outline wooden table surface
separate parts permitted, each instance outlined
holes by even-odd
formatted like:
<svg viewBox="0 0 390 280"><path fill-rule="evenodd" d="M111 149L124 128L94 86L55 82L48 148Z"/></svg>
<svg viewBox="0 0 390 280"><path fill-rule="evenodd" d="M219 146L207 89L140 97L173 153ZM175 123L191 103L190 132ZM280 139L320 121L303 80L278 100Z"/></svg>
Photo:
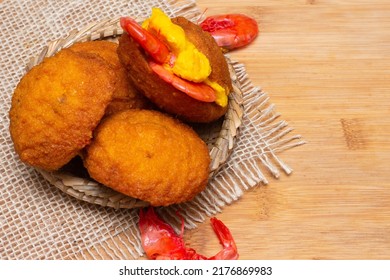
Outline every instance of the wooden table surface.
<svg viewBox="0 0 390 280"><path fill-rule="evenodd" d="M390 33L390 2L385 0L322 0L260 0L198 0L198 7L207 10L208 15L223 13L244 13L254 17L260 25L261 34L251 46L231 54L232 58L244 63L252 82L266 90L280 115L309 143L283 152L280 157L295 170L292 175L270 180L268 186L259 186L245 194L241 199L226 207L217 217L224 221L234 235L241 259L390 259ZM208 221L196 229L185 233L185 241L200 253L211 256L221 249Z"/></svg>
<svg viewBox="0 0 390 280"><path fill-rule="evenodd" d="M197 0L198 6L207 10L208 15L223 13L245 13L255 18L259 24L261 33L254 43L247 48L231 53L232 58L243 63L253 83L260 86L268 93L278 112L309 143L282 153L281 158L295 170L292 175L270 180L267 186L261 185L245 193L241 199L224 208L223 212L217 215L230 229L236 241L241 259L390 259L390 33L390 2L386 0L239 0ZM204 222L196 229L185 232L185 242L202 254L209 256L214 255L221 248L208 222Z"/></svg>

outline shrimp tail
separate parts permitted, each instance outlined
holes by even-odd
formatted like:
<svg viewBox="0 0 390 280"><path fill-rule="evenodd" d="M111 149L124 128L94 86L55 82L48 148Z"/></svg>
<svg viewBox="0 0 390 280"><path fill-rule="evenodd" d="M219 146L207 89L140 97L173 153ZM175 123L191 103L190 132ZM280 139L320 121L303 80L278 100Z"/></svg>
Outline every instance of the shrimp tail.
<svg viewBox="0 0 390 280"><path fill-rule="evenodd" d="M216 218L211 218L210 220L214 231L223 247L223 249L218 253L214 256L208 259L221 260L234 260L238 259L239 256L235 242L232 235L230 231L221 221Z"/></svg>

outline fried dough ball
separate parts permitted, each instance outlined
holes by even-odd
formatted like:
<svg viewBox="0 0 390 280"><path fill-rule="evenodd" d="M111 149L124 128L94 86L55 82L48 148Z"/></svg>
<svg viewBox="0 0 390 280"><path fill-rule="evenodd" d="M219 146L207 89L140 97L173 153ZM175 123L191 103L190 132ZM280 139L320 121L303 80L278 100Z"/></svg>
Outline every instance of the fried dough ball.
<svg viewBox="0 0 390 280"><path fill-rule="evenodd" d="M106 110L106 116L116 112L128 109L134 109L151 108L151 105L147 98L146 98L134 88L127 76L126 70L118 58L117 51L118 44L107 41L89 41L85 42L78 42L72 45L70 49L76 52L89 53L98 55L111 65L115 72L116 84L112 100Z"/></svg>
<svg viewBox="0 0 390 280"><path fill-rule="evenodd" d="M118 54L120 59L125 66L129 73L129 77L133 82L134 86L139 90L162 110L174 115L183 120L191 122L207 123L216 120L225 114L228 106L222 107L213 102L209 103L196 100L176 89L171 85L161 79L151 70L146 59L146 56L137 43L125 32L119 40ZM172 22L179 25L183 28L188 39L209 59L212 70L209 80L216 82L226 89L229 94L232 90L232 87L230 75L226 61L220 49L211 35L204 31L197 25L182 17L172 19Z"/></svg>
<svg viewBox="0 0 390 280"><path fill-rule="evenodd" d="M94 129L103 117L105 110L112 97L115 86L114 72L108 64L98 56L94 55L76 53L70 50L64 49L53 56L45 59L42 63L32 68L20 81L13 94L11 108L9 113L10 121L10 131L15 150L22 161L32 166L48 170L57 170L68 162L75 156L91 141Z"/></svg>
<svg viewBox="0 0 390 280"><path fill-rule="evenodd" d="M95 131L94 141L87 148L84 157L84 164L91 177L97 181L123 194L149 202L152 206L163 206L188 201L204 189L208 181L210 158L207 146L199 136L188 126L171 117L160 112L149 110L127 110L112 115L103 120Z"/></svg>

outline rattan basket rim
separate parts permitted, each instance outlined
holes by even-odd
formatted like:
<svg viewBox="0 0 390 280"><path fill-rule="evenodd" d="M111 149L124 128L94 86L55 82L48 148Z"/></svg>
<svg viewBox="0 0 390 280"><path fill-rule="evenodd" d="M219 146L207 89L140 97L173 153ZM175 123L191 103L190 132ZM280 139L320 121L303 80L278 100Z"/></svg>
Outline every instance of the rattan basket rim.
<svg viewBox="0 0 390 280"><path fill-rule="evenodd" d="M149 204L144 201L121 194L95 181L85 178L80 178L66 172L60 171L50 172L40 169L36 169L50 184L56 187L65 193L80 200L90 203L115 208L134 208L144 207ZM241 124L244 110L242 99L243 95L240 84L233 66L234 63L226 56L233 85L233 90L229 96L228 110L223 119L218 132L218 136L210 141L204 139L208 145L211 159L209 180L213 178L221 167L225 164L234 148ZM36 65L42 62L45 58L53 55L64 48L70 47L73 43L96 40L105 40L116 41L118 37L123 33L119 23L119 18L114 18L88 24L79 30L72 30L66 37L48 42L39 54L31 58L29 62L26 66L26 72ZM143 19L137 19L139 23Z"/></svg>

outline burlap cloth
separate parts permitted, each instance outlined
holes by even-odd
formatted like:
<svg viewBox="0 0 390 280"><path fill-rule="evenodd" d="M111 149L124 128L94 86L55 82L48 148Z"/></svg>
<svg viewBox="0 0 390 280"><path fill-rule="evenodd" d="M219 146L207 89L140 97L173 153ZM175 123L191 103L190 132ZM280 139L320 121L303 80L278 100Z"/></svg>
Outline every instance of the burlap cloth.
<svg viewBox="0 0 390 280"><path fill-rule="evenodd" d="M8 114L13 91L25 71L25 67L31 57L37 55L48 42L66 36L70 30L79 29L91 22L126 15L137 17L143 17L149 13L152 6L158 6L171 16L183 15L191 19L197 19L201 14L194 1L186 0L167 1L157 0L132 1L124 0L67 1L57 0L3 0L0 4L1 33L0 38L0 112L1 116L0 129L0 259L134 259L143 254L137 227L138 210L116 209L95 205L80 201L62 192L48 183L36 170L21 163L15 154L9 132L9 121ZM223 207L236 200L248 189L268 182L262 171L267 170L277 178L282 171L288 174L292 171L279 157L281 151L303 144L299 135L289 135L292 129L277 114L266 93L251 83L243 65L236 64L235 68L244 94L244 105L245 111L239 137L236 142L236 146L229 160L224 167L209 184L206 190L189 203L157 210L175 222L175 212L178 208L186 220L186 228L192 228L209 216L221 211Z"/></svg>

